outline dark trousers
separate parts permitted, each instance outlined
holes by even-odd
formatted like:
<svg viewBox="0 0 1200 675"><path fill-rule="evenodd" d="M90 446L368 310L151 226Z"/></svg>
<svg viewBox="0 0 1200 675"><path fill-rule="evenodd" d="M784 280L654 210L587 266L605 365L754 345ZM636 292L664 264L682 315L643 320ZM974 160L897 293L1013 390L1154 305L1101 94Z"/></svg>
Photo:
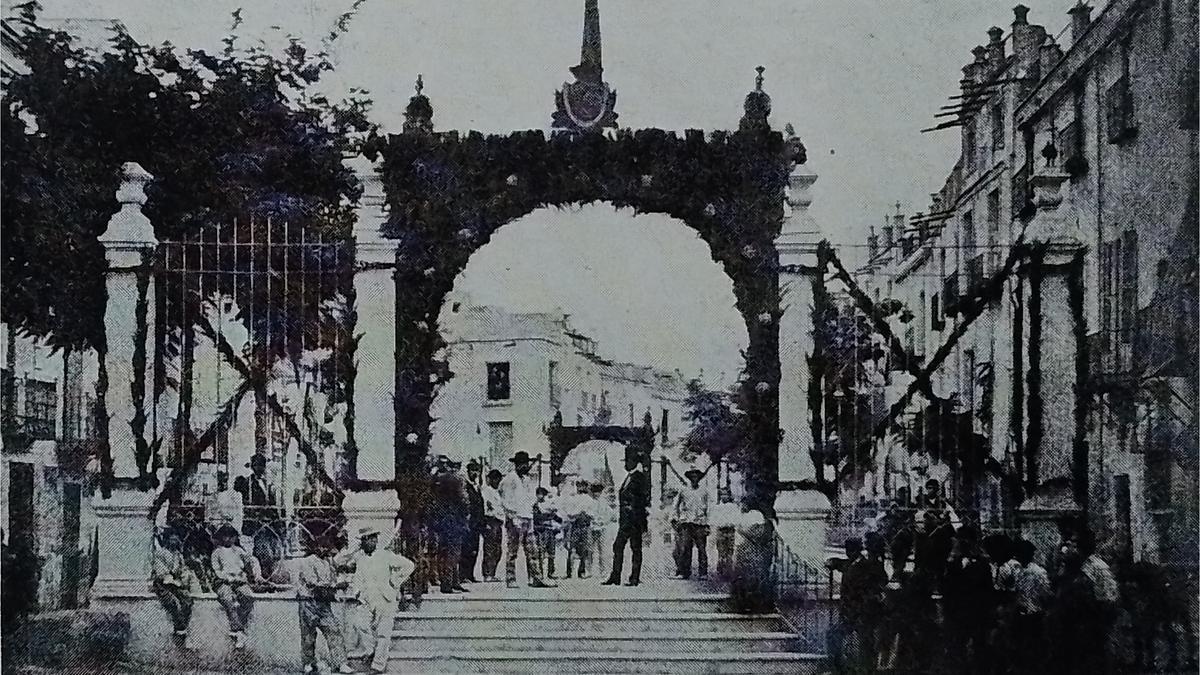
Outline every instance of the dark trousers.
<svg viewBox="0 0 1200 675"><path fill-rule="evenodd" d="M481 527L473 527L467 531L465 538L462 543L461 558L459 569L459 580L474 580L474 571L480 548L480 540L483 528Z"/></svg>
<svg viewBox="0 0 1200 675"><path fill-rule="evenodd" d="M401 553L415 563L415 570L405 583L404 590L408 592L414 602L419 605L424 594L428 589L428 582L430 574L427 553L426 538L426 532L418 526L403 528L401 536Z"/></svg>
<svg viewBox="0 0 1200 675"><path fill-rule="evenodd" d="M499 519L486 518L482 536L483 557L482 564L482 574L484 578L496 578L496 573L502 553L502 543L503 521Z"/></svg>
<svg viewBox="0 0 1200 675"><path fill-rule="evenodd" d="M681 544L678 557L679 574L685 579L690 578L692 567L692 550L695 548L699 575L703 577L707 576L708 570L707 538L708 532L707 526L693 523L680 523L678 531Z"/></svg>
<svg viewBox="0 0 1200 675"><path fill-rule="evenodd" d="M613 545L612 570L608 581L618 582L622 573L625 545L629 544L631 551L631 565L629 581L635 583L639 583L642 564L642 550L645 527L640 524L623 524L619 525L617 535Z"/></svg>
<svg viewBox="0 0 1200 675"><path fill-rule="evenodd" d="M339 668L346 660L344 637L340 620L333 612L329 601L320 601L309 598L301 598L298 603L302 659L305 665L316 665L316 646L318 629L324 634L333 668Z"/></svg>
<svg viewBox="0 0 1200 675"><path fill-rule="evenodd" d="M556 534L554 530L550 529L540 529L535 531L537 538L539 551L542 561L543 570L547 576L553 578L556 574L556 557L557 553Z"/></svg>
<svg viewBox="0 0 1200 675"><path fill-rule="evenodd" d="M188 589L167 585L155 579L153 586L154 592L169 615L175 631L186 631L190 623L193 604L193 600Z"/></svg>
<svg viewBox="0 0 1200 675"><path fill-rule="evenodd" d="M567 553L567 568L565 576L570 579L574 571L574 560L578 557L578 573L580 577L586 576L591 551L590 542L592 527L592 520L589 516L581 515L572 519L564 534L564 542Z"/></svg>
<svg viewBox="0 0 1200 675"><path fill-rule="evenodd" d="M461 563L462 533L453 527L438 532L437 556L438 570L438 578L441 590L444 592L460 586L459 571Z"/></svg>
<svg viewBox="0 0 1200 675"><path fill-rule="evenodd" d="M1012 617L1010 646L1014 672L1031 675L1044 672L1047 666L1044 613L1035 614L1017 614Z"/></svg>

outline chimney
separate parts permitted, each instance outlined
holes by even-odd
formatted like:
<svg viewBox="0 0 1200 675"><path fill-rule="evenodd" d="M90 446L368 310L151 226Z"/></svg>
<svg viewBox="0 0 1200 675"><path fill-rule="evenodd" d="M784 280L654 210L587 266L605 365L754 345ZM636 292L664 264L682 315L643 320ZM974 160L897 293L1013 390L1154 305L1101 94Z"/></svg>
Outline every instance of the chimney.
<svg viewBox="0 0 1200 675"><path fill-rule="evenodd" d="M1042 77L1049 73L1052 68L1062 59L1063 53L1060 47L1051 39L1047 39L1039 48L1040 73Z"/></svg>
<svg viewBox="0 0 1200 675"><path fill-rule="evenodd" d="M1027 17L1030 10L1030 8L1024 5L1019 4L1013 8L1014 18L1013 26L1015 27L1019 25L1028 25Z"/></svg>
<svg viewBox="0 0 1200 675"><path fill-rule="evenodd" d="M1090 26L1091 20L1090 15L1091 11L1091 7L1081 0L1068 12L1071 18L1071 25L1072 43L1078 42Z"/></svg>
<svg viewBox="0 0 1200 675"><path fill-rule="evenodd" d="M882 229L883 237L883 247L885 251L889 249L893 246L894 239L893 238L893 227L891 224L891 219L885 215L884 220L884 224Z"/></svg>
<svg viewBox="0 0 1200 675"><path fill-rule="evenodd" d="M877 257L879 250L879 241L873 226L871 226L868 241L869 260L873 261Z"/></svg>
<svg viewBox="0 0 1200 675"><path fill-rule="evenodd" d="M993 25L988 31L989 38L988 51L988 58L994 69L998 70L1003 67L1005 60L1004 33L1002 28Z"/></svg>
<svg viewBox="0 0 1200 675"><path fill-rule="evenodd" d="M938 213L942 211L942 196L938 193L930 193L930 214Z"/></svg>

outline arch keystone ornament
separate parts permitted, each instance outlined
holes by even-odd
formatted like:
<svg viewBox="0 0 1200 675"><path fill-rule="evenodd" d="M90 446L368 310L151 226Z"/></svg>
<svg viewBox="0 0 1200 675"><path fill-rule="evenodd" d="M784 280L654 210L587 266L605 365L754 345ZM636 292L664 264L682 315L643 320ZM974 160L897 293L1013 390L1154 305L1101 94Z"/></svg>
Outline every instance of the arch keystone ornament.
<svg viewBox="0 0 1200 675"><path fill-rule="evenodd" d="M541 208L602 202L641 213L659 213L676 218L698 233L733 283L737 308L746 323L749 339L741 388L742 401L752 426L752 442L759 461L747 472L747 501L772 515L777 479L780 386L779 321L760 321L761 315L780 316L779 271L775 242L783 224L785 191L795 160L794 146L766 126L755 123L734 132L690 132L684 137L660 129L620 130L611 137L597 133L544 134L540 131L520 131L505 135L438 133L404 133L370 139L364 152L372 159L378 156L388 213L381 234L397 246L395 277L395 381L394 396L395 484L404 512L423 488L423 465L431 435L430 407L438 388L450 375L437 355L445 346L436 326L447 293L473 253L486 245L499 227ZM757 87L747 108L761 114L764 92ZM464 228L475 234L469 238L457 236Z"/></svg>

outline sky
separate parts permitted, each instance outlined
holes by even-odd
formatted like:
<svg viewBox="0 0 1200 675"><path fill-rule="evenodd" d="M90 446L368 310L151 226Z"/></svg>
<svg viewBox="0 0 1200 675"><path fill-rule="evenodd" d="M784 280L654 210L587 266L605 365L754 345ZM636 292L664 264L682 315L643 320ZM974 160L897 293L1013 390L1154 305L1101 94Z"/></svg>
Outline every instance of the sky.
<svg viewBox="0 0 1200 675"><path fill-rule="evenodd" d="M811 211L832 242L845 246L844 258L858 259L868 230L899 202L906 214L924 210L955 161L959 144L956 130L920 134L955 91L972 47L986 42L989 26L1011 27L1013 0L600 0L605 78L618 93L617 110L621 127L736 129L746 93L754 87L755 66L765 66L765 90L772 96L772 127L791 122L809 150L809 168L817 174ZM457 288L492 303L527 309L563 305L583 328L595 329L607 356L708 373L738 370L745 332L730 331L732 287L686 227L664 218L650 229L629 214L597 207L565 218L535 212L473 257ZM571 0L367 0L332 53L337 69L323 85L336 95L356 86L368 90L374 102L372 116L385 130L398 132L418 72L433 105L435 128L494 132L549 127L554 91L571 78L567 68L578 63L583 1ZM280 46L289 33L316 43L353 0L41 0L48 18L118 18L143 41L215 49L228 31L231 11L244 4L242 38ZM1075 0L1027 0L1031 20L1058 34ZM676 348L692 333L707 349ZM604 334L604 327L620 324L624 330ZM644 295L662 299L657 308Z"/></svg>

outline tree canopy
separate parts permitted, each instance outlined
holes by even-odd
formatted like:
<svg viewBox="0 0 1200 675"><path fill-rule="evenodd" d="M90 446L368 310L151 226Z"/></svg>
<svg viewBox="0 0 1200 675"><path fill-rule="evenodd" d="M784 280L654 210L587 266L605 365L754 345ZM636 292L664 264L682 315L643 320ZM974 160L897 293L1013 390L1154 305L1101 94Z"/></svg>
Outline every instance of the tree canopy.
<svg viewBox="0 0 1200 675"><path fill-rule="evenodd" d="M374 129L365 116L370 104L365 91L352 90L348 99L332 101L314 86L332 66L329 50L362 0L335 25L318 51L310 51L301 41L291 38L282 54L273 54L264 44L239 45L240 10L234 12L231 33L219 53L142 43L117 23L102 53L82 46L78 37L46 25L35 2L19 5L8 23L9 45L24 66L4 74L5 102L2 110L4 219L1 238L4 252L2 318L20 330L48 337L59 346L94 347L102 344L104 254L96 239L117 207L114 196L123 162L138 162L154 176L145 210L160 240L188 238L207 228L224 226L237 216L276 217L335 237L349 234L351 207L361 193L356 178L341 162Z"/></svg>

